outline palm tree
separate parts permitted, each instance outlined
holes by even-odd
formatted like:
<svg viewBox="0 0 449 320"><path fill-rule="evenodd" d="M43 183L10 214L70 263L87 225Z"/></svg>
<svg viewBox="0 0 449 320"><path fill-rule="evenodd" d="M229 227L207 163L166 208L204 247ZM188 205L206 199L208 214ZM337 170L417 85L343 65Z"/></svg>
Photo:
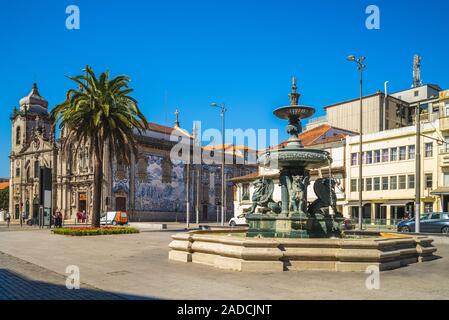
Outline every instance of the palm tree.
<svg viewBox="0 0 449 320"><path fill-rule="evenodd" d="M108 71L103 72L98 79L91 68L86 66L86 74L68 78L72 80L78 84L78 89L71 89L67 91L65 101L53 109L51 113L55 126L59 121L59 128L67 134L61 141L61 148L66 150L68 145L76 145L75 157L80 147L88 147L89 154L93 156L94 172L92 226L100 227L100 218L103 177L103 161L108 161L112 164L113 159L123 164L129 165L133 154L137 157L137 149L136 132L141 135L148 125L146 118L139 110L137 101L129 95L133 90L127 86L131 79L123 75L110 79ZM109 147L109 159L104 159L106 145Z"/></svg>

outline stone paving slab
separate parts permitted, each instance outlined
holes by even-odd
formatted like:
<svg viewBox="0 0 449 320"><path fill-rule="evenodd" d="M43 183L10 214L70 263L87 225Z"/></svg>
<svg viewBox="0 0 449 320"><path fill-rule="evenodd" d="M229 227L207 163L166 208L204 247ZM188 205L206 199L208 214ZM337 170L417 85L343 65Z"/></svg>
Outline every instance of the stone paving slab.
<svg viewBox="0 0 449 320"><path fill-rule="evenodd" d="M66 278L62 275L1 252L0 253L0 300L95 300L122 300L124 297L97 289L91 286L82 283L79 289L68 290L65 285Z"/></svg>
<svg viewBox="0 0 449 320"><path fill-rule="evenodd" d="M0 232L0 251L63 275L68 265L79 265L82 282L111 293L141 297L168 299L248 299L252 300L265 299L449 299L449 241L438 243L438 253L441 259L381 273L380 280L380 290L368 290L365 285L368 275L362 272L354 273L345 273L309 271L293 271L281 273L248 273L219 270L206 266L168 261L168 245L171 241L171 235L176 232L165 231L143 232L138 234L86 237L73 237L54 235L46 230L31 232Z"/></svg>

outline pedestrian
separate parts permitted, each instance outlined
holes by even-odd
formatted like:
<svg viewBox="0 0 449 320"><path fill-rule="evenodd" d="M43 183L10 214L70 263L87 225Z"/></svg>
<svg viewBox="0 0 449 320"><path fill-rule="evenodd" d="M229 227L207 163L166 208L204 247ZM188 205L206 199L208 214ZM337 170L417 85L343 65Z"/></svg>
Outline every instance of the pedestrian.
<svg viewBox="0 0 449 320"><path fill-rule="evenodd" d="M21 219L21 228L23 224L24 223L26 222L26 213L25 210L22 214Z"/></svg>
<svg viewBox="0 0 449 320"><path fill-rule="evenodd" d="M78 210L76 214L76 219L77 221L75 222L79 223L82 219L82 215L80 211Z"/></svg>
<svg viewBox="0 0 449 320"><path fill-rule="evenodd" d="M83 222L82 220L83 223L87 222L86 217L87 219L86 212L87 211L83 210L82 215Z"/></svg>
<svg viewBox="0 0 449 320"><path fill-rule="evenodd" d="M62 213L59 211L58 215L59 221L59 228L60 228L62 227L63 219Z"/></svg>
<svg viewBox="0 0 449 320"><path fill-rule="evenodd" d="M6 220L8 229L10 225L11 216L9 212L6 213Z"/></svg>

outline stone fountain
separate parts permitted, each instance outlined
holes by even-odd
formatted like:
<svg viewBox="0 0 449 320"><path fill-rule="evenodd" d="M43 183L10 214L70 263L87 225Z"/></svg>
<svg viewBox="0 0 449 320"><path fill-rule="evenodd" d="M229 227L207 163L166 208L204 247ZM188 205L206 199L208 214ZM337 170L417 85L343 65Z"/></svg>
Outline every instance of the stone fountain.
<svg viewBox="0 0 449 320"><path fill-rule="evenodd" d="M307 204L307 188L310 183L310 170L317 167L330 166L332 159L327 151L305 148L297 136L302 131L301 120L313 115L315 110L310 107L298 105L300 95L297 91L296 81L294 77L290 96L290 105L275 110L273 114L282 119L288 120L287 131L290 136L284 147L266 151L258 160L261 166L280 169L281 202L273 201L274 182L263 177L254 183L255 189L251 211L247 216L248 229L229 229L195 230L173 235L170 245L169 259L173 261L203 264L226 270L261 272L280 272L289 270L352 271L365 272L368 267L378 267L381 271L405 266L412 263L428 261L436 258L434 253L437 249L432 245L433 239L425 236L375 232L367 233L354 231L350 234L344 234L341 229L342 216L337 210L336 204L335 185L330 172L328 178L321 178L314 181L313 189L318 199ZM256 213L257 207L261 213Z"/></svg>
<svg viewBox="0 0 449 320"><path fill-rule="evenodd" d="M298 136L302 131L301 120L313 115L316 111L311 107L298 104L300 95L297 91L296 78L294 77L292 83L292 89L290 95L290 105L276 109L274 113L278 118L288 120L286 130L290 137L284 147L268 150L258 158L258 162L260 166L278 167L280 176L281 196L281 203L275 203L272 199L272 194L274 189L272 180L261 178L254 183L255 191L253 197L253 205L251 213L246 216L249 227L247 237L303 238L325 238L334 236L338 237L341 233L341 223L343 219L342 215L336 211L335 181L331 178L315 180L314 191L318 199L312 203L308 205L307 200L307 190L310 183L310 177L309 170L318 167L329 166L332 161L328 152L321 150L304 148ZM263 214L254 214L257 206L262 207ZM332 207L334 214L330 216L329 211L321 209Z"/></svg>

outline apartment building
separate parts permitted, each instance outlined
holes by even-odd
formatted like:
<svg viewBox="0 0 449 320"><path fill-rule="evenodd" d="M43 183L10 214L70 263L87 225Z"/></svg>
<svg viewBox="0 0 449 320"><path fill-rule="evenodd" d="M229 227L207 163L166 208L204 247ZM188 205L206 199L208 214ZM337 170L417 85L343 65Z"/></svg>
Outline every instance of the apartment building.
<svg viewBox="0 0 449 320"><path fill-rule="evenodd" d="M421 126L421 177L416 177L416 126L411 126L363 135L362 159L363 169L363 184L359 186L359 136L348 137L346 150L347 164L347 182L349 189L346 193L348 201L344 213L349 216L354 218L358 217L359 195L359 187L363 190L363 218L367 223L388 224L393 224L397 221L408 216L413 216L415 199L415 187L416 179L421 179L421 205L424 211L442 211L447 205L435 191L442 183L442 176L439 164L439 150L441 143L441 136L438 120L433 121L423 120Z"/></svg>

